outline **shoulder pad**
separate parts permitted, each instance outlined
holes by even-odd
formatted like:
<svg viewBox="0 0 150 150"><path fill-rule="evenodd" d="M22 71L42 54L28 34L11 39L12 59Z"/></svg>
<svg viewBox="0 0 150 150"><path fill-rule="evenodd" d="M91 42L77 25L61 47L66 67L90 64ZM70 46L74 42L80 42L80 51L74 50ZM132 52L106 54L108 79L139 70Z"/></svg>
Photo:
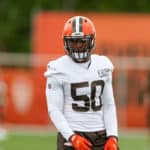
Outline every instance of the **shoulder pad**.
<svg viewBox="0 0 150 150"><path fill-rule="evenodd" d="M99 55L93 55L93 59L95 60L96 64L100 65L102 67L100 68L108 69L112 71L113 71L114 67L111 61L107 56Z"/></svg>
<svg viewBox="0 0 150 150"><path fill-rule="evenodd" d="M102 56L104 60L104 64L106 67L107 68L111 70L112 72L114 68L114 66L111 61L107 56Z"/></svg>
<svg viewBox="0 0 150 150"><path fill-rule="evenodd" d="M65 69L61 69L65 66L66 66L66 61L67 57L65 56L61 56L63 57L60 57L55 60L49 62L47 66L47 70L44 75L47 77L50 76L58 74L57 75L63 74L64 70Z"/></svg>
<svg viewBox="0 0 150 150"><path fill-rule="evenodd" d="M43 73L45 74L43 75L47 77L57 73L57 70L55 65L55 61L52 61L47 64L47 69L45 73Z"/></svg>

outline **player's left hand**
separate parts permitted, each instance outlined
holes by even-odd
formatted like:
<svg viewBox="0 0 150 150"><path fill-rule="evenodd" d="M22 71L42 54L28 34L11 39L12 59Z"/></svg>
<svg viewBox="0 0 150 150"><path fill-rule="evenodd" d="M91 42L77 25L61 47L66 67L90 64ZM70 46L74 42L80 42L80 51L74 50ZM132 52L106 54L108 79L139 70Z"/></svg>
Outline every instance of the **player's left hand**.
<svg viewBox="0 0 150 150"><path fill-rule="evenodd" d="M113 137L109 137L107 141L106 142L105 147L104 145L104 150L118 150L118 143L117 138Z"/></svg>

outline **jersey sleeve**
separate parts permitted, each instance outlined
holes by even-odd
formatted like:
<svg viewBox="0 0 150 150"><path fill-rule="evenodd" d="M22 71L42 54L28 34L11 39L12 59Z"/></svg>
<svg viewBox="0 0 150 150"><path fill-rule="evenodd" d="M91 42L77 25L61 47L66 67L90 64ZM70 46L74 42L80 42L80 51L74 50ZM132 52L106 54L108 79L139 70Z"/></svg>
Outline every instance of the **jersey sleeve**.
<svg viewBox="0 0 150 150"><path fill-rule="evenodd" d="M48 69L46 77L47 75L46 92L46 96L48 112L51 119L57 130L63 135L66 140L68 140L70 136L74 133L69 126L63 114L63 108L64 98L62 85L58 82L54 75L54 72L52 72L49 70Z"/></svg>
<svg viewBox="0 0 150 150"><path fill-rule="evenodd" d="M106 127L107 136L118 136L117 118L116 112L116 108L114 96L113 92L112 81L112 72L114 68L114 67L110 60L106 57L106 63L105 61L106 69L108 69L106 82L105 85L102 98L103 102L103 111L105 127Z"/></svg>
<svg viewBox="0 0 150 150"><path fill-rule="evenodd" d="M104 86L103 96L104 102L103 100L104 105L107 104L115 104L114 101L113 89L112 84L112 75L114 68L114 67L112 63L108 57L104 56L104 60L103 64L105 68L104 67L106 77L105 88Z"/></svg>

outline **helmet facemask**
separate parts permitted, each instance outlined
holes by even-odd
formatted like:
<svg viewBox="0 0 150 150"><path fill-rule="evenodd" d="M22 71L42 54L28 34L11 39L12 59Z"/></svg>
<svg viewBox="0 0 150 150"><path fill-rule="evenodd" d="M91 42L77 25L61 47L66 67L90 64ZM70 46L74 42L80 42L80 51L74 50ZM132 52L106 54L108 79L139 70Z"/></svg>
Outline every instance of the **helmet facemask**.
<svg viewBox="0 0 150 150"><path fill-rule="evenodd" d="M87 62L90 58L92 51L94 48L95 44L95 40L93 36L73 37L74 36L70 37L64 37L64 46L67 51L67 52L69 55L75 62L80 63Z"/></svg>

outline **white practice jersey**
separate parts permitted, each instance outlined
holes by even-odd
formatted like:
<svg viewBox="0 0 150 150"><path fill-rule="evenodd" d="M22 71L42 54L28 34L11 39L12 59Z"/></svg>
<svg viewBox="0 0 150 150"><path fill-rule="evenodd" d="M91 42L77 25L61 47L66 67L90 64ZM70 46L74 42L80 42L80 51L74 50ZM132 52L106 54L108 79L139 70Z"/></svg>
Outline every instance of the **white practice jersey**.
<svg viewBox="0 0 150 150"><path fill-rule="evenodd" d="M111 120L108 114L108 117L104 118L104 113L108 110L104 110L105 106L113 105L115 106L114 102L114 98L112 90L112 76L113 66L110 60L106 56L92 55L91 58L91 62L87 68L83 67L80 63L76 63L68 56L66 55L61 57L54 61L49 62L45 75L47 78L47 83L46 90L48 110L50 114L53 110L58 109L59 113L63 114L64 118L69 129L73 131L82 131L89 132L102 130L108 127L110 131L110 135L112 134L117 135L117 128L115 114L114 116L115 120ZM115 131L111 131L111 124L107 125L107 122L111 122L115 122ZM57 128L57 124L62 124L59 120L55 122ZM57 115L51 120L57 120ZM62 128L58 130L63 130ZM110 121L106 120L110 119Z"/></svg>

